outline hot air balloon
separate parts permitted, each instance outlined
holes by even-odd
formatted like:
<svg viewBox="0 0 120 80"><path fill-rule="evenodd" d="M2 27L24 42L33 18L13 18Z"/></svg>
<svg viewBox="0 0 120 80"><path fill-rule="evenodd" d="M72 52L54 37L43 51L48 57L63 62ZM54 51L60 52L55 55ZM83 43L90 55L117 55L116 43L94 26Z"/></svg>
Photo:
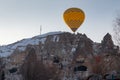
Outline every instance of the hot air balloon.
<svg viewBox="0 0 120 80"><path fill-rule="evenodd" d="M81 9L77 8L71 8L67 9L64 13L63 16L65 22L70 28L74 33L80 26L84 21L85 17L85 15L83 11Z"/></svg>

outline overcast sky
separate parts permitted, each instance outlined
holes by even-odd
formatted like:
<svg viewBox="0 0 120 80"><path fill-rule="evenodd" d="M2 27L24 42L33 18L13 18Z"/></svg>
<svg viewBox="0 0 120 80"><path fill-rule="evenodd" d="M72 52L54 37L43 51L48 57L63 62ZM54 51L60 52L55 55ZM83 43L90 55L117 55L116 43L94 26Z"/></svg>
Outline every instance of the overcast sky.
<svg viewBox="0 0 120 80"><path fill-rule="evenodd" d="M101 41L103 37L107 32L112 33L112 28L113 24L118 12L120 11L120 0L0 0L0 43L1 45L5 44L9 44L15 42L24 38L29 38L34 36L39 35L39 28L41 24L42 26L42 34L49 32L57 31L61 31L72 32L63 21L63 14L66 9L73 7L81 8L85 13L86 17L84 22L81 26L76 32L83 33L84 33L95 42L99 42Z"/></svg>

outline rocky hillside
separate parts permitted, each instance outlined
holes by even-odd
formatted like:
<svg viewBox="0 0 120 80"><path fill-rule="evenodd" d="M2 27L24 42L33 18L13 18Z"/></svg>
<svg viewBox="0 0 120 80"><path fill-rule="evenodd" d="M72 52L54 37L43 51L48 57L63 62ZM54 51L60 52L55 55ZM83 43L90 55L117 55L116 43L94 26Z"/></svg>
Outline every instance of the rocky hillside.
<svg viewBox="0 0 120 80"><path fill-rule="evenodd" d="M51 32L53 33L49 33L42 35L36 36L32 38L22 40L12 44L4 46L0 46L0 57L1 55L0 62L0 74L1 78L0 80L21 80L25 79L26 80L30 80L26 78L27 70L32 74L29 74L29 78L31 77L30 75L34 75L33 79L32 80L41 80L40 78L42 78L40 76L36 76L39 77L39 79L35 78L36 75L41 74L39 71L43 71L41 65L43 64L47 73L41 72L47 75L48 74L49 75L48 79L41 79L44 80L49 80L49 79L56 80L78 80L82 79L86 80L89 78L94 78L96 76L101 79L104 78L111 78L111 75L116 77L120 71L120 65L119 61L120 61L119 57L120 57L119 51L119 47L114 45L110 34L108 33L104 36L103 40L99 43L94 42L90 39L84 34L76 33L78 34L73 34L66 32ZM55 76L56 73L57 78L50 73L51 69L53 74L53 71ZM38 73L32 73L30 72L35 72L36 68ZM32 67L30 67L34 65L37 65ZM35 67L38 66L40 67ZM41 66L41 70L40 69Z"/></svg>

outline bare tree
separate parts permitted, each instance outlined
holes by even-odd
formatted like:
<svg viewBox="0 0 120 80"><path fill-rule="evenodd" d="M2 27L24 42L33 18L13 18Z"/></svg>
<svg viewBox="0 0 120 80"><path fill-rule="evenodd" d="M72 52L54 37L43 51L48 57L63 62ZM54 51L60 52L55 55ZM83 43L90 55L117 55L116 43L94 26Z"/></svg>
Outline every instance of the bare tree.
<svg viewBox="0 0 120 80"><path fill-rule="evenodd" d="M34 49L31 49L29 52L29 53L24 63L21 68L21 73L23 77L24 80L51 80L49 79L54 80L58 80L58 73L55 72L57 72L57 68L55 66L51 67L49 67L45 65L44 64L42 61L37 60L37 57Z"/></svg>
<svg viewBox="0 0 120 80"><path fill-rule="evenodd" d="M114 35L115 43L120 46L120 15L118 15L118 16L115 20L114 26L113 29Z"/></svg>

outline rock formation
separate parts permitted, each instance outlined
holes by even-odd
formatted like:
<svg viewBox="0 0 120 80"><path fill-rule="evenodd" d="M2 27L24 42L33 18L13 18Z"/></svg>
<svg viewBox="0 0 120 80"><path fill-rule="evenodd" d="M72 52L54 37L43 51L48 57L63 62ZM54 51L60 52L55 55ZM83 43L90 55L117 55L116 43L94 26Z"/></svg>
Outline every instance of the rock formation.
<svg viewBox="0 0 120 80"><path fill-rule="evenodd" d="M3 59L4 65L5 65L3 70L5 74L5 79L8 80L8 79L11 80L15 79L16 80L23 80L24 77L21 72L21 68L26 62L27 61L31 61L30 64L33 62L41 62L43 65L49 67L43 69L49 70L47 69L50 68L52 70L54 66L54 68L53 73L54 71L57 76L57 78L56 79L51 78L51 79L56 80L77 80L82 79L86 80L89 77L95 74L96 75L103 76L106 74L108 74L114 72L117 74L119 69L120 63L117 63L120 61L119 56L119 47L114 45L111 35L108 32L105 36L101 42L102 43L95 43L84 34L76 33L78 34L73 34L66 32L61 32L63 33L51 34L53 35L49 34L44 36L36 36L30 39L26 40L22 40L16 43L8 45L7 48L13 49L9 51L12 52L10 51L14 50L11 54ZM4 51L0 49L2 52ZM11 69L12 71L12 72L10 71ZM38 80L40 79L35 79Z"/></svg>

